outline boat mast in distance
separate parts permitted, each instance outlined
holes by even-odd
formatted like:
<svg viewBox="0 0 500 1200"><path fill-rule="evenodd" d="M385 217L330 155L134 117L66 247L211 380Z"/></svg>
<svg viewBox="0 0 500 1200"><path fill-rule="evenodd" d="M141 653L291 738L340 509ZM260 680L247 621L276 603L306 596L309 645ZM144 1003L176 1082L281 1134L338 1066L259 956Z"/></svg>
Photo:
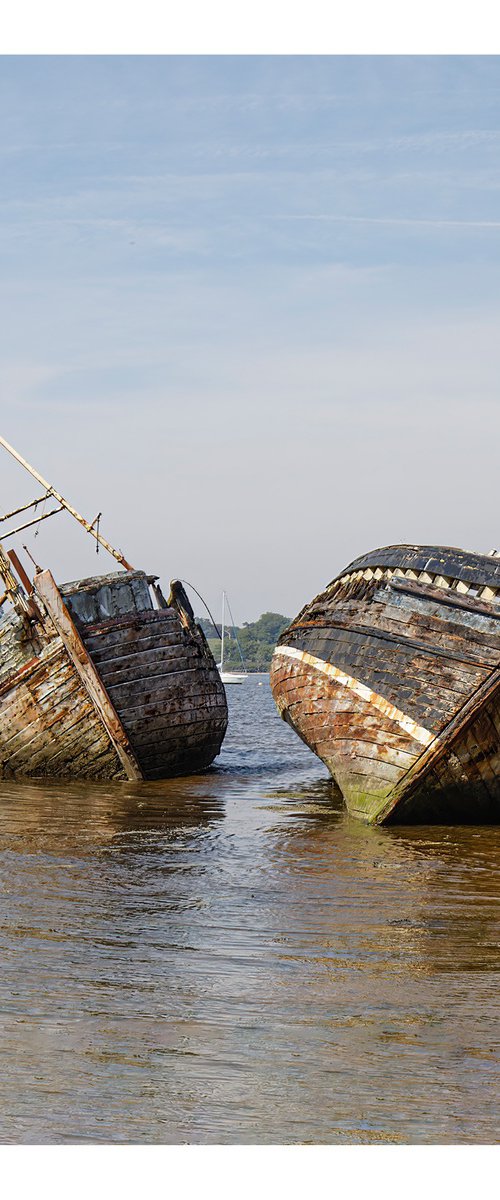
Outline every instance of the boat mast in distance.
<svg viewBox="0 0 500 1200"><path fill-rule="evenodd" d="M241 684L247 679L248 675L245 662L235 630L236 630L234 620L226 593L223 589L222 596L222 611L221 634L221 660L218 666L221 679L224 684ZM225 626L225 607L226 601L231 619L235 638L242 663L243 669L243 673L238 673L224 670L224 648Z"/></svg>

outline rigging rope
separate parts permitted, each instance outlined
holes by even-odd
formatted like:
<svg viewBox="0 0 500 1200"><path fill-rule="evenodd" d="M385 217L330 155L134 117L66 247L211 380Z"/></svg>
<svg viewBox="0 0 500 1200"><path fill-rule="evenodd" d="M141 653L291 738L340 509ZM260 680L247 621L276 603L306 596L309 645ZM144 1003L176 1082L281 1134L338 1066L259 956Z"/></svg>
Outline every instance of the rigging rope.
<svg viewBox="0 0 500 1200"><path fill-rule="evenodd" d="M192 589L201 601L205 608L216 631L217 637L221 640L221 634L215 621L205 601L201 595L193 585L187 581L181 578L180 582L185 585Z"/></svg>

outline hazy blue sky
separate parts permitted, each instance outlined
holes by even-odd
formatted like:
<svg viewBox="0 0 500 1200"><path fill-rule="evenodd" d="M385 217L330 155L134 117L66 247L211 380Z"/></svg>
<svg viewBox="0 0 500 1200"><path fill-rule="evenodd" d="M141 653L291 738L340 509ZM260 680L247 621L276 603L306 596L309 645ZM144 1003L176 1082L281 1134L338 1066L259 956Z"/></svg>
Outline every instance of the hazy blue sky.
<svg viewBox="0 0 500 1200"><path fill-rule="evenodd" d="M497 514L500 357L500 58L202 58L2 58L0 77L1 431L89 517L103 509L102 531L139 567L191 580L217 609L222 587L228 591L237 620L252 620L266 608L292 615L342 567L365 549L397 541L437 541L487 551L500 542ZM61 580L108 567L107 555L96 557L88 538L59 516L28 543ZM0 505L30 498L38 489L0 456Z"/></svg>

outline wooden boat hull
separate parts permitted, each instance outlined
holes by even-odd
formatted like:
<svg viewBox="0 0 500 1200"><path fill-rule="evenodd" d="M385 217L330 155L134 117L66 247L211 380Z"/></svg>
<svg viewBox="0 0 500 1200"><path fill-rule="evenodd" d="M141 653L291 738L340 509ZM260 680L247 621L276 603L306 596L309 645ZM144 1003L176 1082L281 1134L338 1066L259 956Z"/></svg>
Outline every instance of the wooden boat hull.
<svg viewBox="0 0 500 1200"><path fill-rule="evenodd" d="M0 775L7 777L64 777L98 779L157 779L204 770L219 752L227 725L227 707L224 689L205 638L189 612L173 603L154 609L145 573L128 571L57 588L49 571L36 575L33 593L36 615L29 623L15 611L0 620Z"/></svg>
<svg viewBox="0 0 500 1200"><path fill-rule="evenodd" d="M273 657L270 683L280 713L328 766L352 815L369 822L398 821L497 821L500 817L500 658L500 560L441 547L389 547L357 560L304 609L281 638Z"/></svg>
<svg viewBox="0 0 500 1200"><path fill-rule="evenodd" d="M182 626L175 610L168 608L163 610L123 616L110 621L87 626L83 639L127 734L145 778L154 779L201 770L208 766L219 751L227 725L227 708L215 663L211 664L206 650L200 641Z"/></svg>
<svg viewBox="0 0 500 1200"><path fill-rule="evenodd" d="M26 643L21 623L13 617L0 623L0 651L2 655L2 673L0 687L0 777L65 777L100 779L120 779L128 777L115 747L67 653L61 637L55 635L42 643ZM10 672L6 652L12 648L12 643L20 643L19 649L24 650L18 670Z"/></svg>

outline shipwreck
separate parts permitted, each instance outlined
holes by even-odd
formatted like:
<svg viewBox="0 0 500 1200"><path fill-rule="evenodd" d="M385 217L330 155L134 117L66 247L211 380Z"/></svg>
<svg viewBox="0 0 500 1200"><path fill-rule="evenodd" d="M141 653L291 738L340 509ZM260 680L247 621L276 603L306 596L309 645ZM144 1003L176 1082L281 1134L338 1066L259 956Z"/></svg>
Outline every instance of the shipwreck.
<svg viewBox="0 0 500 1200"><path fill-rule="evenodd" d="M156 576L135 569L100 533L100 514L90 524L2 438L0 444L41 486L43 495L0 517L0 539L0 777L65 777L101 780L154 780L201 771L209 766L219 752L227 726L227 702L217 667L181 582L174 580L166 600ZM5 546L22 531L65 510L121 565L118 571L58 586L49 570L36 566L31 578L15 550ZM47 512L47 501L56 505Z"/></svg>
<svg viewBox="0 0 500 1200"><path fill-rule="evenodd" d="M500 559L497 551L479 555L450 547L399 545L379 549L355 560L302 610L281 636L273 656L270 685L280 714L327 766L342 793L349 813L366 822L498 822L500 818Z"/></svg>

